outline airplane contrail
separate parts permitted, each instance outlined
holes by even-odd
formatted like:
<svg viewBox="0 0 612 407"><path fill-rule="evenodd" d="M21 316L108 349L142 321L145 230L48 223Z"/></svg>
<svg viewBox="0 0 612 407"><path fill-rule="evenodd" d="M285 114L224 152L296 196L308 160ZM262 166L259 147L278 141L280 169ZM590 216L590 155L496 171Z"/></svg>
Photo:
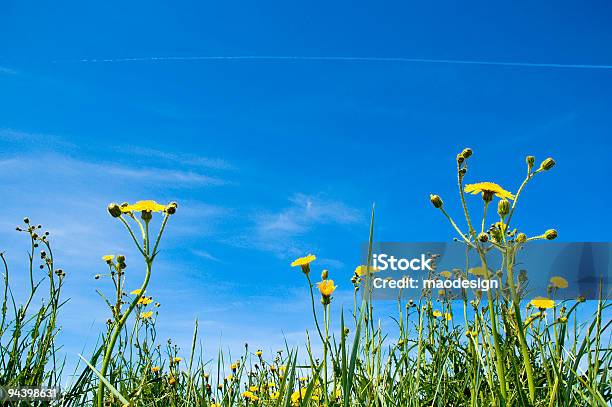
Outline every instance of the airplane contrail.
<svg viewBox="0 0 612 407"><path fill-rule="evenodd" d="M75 60L56 60L55 63L68 62L93 63L112 63L135 62L180 61L243 61L247 60L256 61L306 61L347 62L380 62L413 63L450 64L475 65L484 65L518 67L551 68L590 69L599 69L608 70L612 69L612 65L582 64L542 63L500 61L445 59L412 58L398 57L353 57L349 56L345 57L339 56L154 56L150 57L110 58L86 58Z"/></svg>

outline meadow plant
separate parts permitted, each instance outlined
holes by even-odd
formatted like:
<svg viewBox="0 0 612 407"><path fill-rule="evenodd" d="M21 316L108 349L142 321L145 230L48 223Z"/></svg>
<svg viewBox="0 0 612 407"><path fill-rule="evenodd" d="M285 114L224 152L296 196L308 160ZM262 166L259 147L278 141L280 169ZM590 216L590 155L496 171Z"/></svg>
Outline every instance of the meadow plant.
<svg viewBox="0 0 612 407"><path fill-rule="evenodd" d="M527 175L514 193L493 182L464 183L473 151L465 148L456 158L458 193L457 206L464 215L464 227L454 219L440 195L430 195L431 204L446 218L466 252L476 253L480 263L440 271L434 266L431 277L442 279L467 278L472 275L500 280L502 289L454 296L446 291L423 290L421 297L406 300L399 294L395 316L377 315L371 281L377 271L371 265L375 217L372 209L366 264L358 266L349 281L333 271L316 270L316 256L311 254L296 260L290 265L304 274L316 333L313 338L308 331L303 348L286 347L270 354L246 344L239 358L231 358L223 352L206 357L198 347L198 325L195 321L191 350L181 350L170 340L162 346L156 338L157 304L147 290L159 244L169 217L176 212L177 204L161 205L151 201L109 206L110 215L122 222L144 261L144 280L133 290L127 289L126 258L120 255L103 256L109 272L96 278L111 278L116 296L103 299L111 313L105 333L80 374L65 391L58 405L137 406L474 406L609 406L612 399L609 300L588 301L593 313L591 318L578 317L578 309L586 302L583 296L570 300L558 300L551 294L568 288L569 282L562 276L551 277L549 297L527 298L527 272L516 271L518 250L535 240L554 240L558 234L553 228L531 236L527 226L517 227L512 222L519 199L532 179L554 168L555 162L550 157L535 168L535 157L526 157ZM17 308L8 287L8 268L5 261L5 294L0 334L2 357L1 384L58 384L62 372L55 363L54 337L59 328L56 318L64 273L54 269L50 246L27 221L25 230L31 236L30 273L32 277L35 244L44 244L46 254L39 253L47 274L50 295L38 312L27 318L29 303ZM345 310L333 299L338 287L353 290L353 307ZM495 272L487 254L496 250L503 260ZM164 215L157 232L150 235L151 223L157 213ZM482 218L475 219L468 208L481 201ZM382 320L389 317L397 329L382 328ZM11 299L13 312L7 312L7 298ZM39 287L32 278L31 292ZM320 281L313 282L313 275L320 275Z"/></svg>

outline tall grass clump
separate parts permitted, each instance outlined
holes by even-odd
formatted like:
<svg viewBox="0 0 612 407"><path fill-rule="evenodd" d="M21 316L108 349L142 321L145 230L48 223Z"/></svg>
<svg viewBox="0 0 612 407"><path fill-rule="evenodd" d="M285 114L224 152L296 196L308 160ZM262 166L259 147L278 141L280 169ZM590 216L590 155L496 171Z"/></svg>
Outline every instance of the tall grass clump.
<svg viewBox="0 0 612 407"><path fill-rule="evenodd" d="M457 206L463 221L458 221L439 195L430 195L431 204L443 215L467 252L476 253L479 264L466 264L449 271L433 271L434 279L468 278L468 274L499 280L502 290L449 295L445 292L423 291L421 297L408 300L399 295L394 315L379 315L371 284L375 271L371 263L375 216L372 208L366 265L358 266L349 282L326 270L316 270L316 256L311 254L297 259L290 265L303 274L315 329L307 334L303 348L286 347L271 355L246 344L240 357L230 359L227 354L204 355L198 348L198 325L196 320L190 349L179 349L173 342L159 343L156 332L157 304L147 289L150 279L155 277L153 267L168 220L177 210L177 204L160 205L153 201L108 206L109 214L125 226L127 238L137 246L144 278L135 282L136 271L126 276L126 258L117 254L102 257L109 271L96 277L109 280L115 289L113 298L103 297L110 317L94 353L83 359L83 368L55 404L69 406L346 406L609 406L611 398L610 302L601 294L599 300L586 302L583 296L570 300L527 296L525 272L517 272L517 251L536 240L554 240L558 233L553 229L530 235L529 226L512 224L519 200L532 180L551 170L556 163L549 157L536 167L534 157L528 156L526 176L516 191L510 192L494 182L465 183L473 150L465 149L457 157ZM50 246L26 223L32 242L30 258L31 276L36 243L45 245L44 263L50 295L37 312L28 313L29 302L17 307L8 287L8 267L5 262L5 297L2 318L2 367L0 384L56 384L60 382L54 339L59 327L56 316L60 305L59 294L64 273L54 269ZM353 305L343 308L333 300L337 287L349 287L353 292ZM566 288L568 283L561 275L551 278L551 292ZM579 318L578 310L588 304L594 312L591 318ZM497 251L501 257L501 264L491 265L488 253ZM476 218L469 210L476 202L482 205ZM381 328L387 317L393 322L392 329ZM31 291L35 292L41 283L32 281Z"/></svg>

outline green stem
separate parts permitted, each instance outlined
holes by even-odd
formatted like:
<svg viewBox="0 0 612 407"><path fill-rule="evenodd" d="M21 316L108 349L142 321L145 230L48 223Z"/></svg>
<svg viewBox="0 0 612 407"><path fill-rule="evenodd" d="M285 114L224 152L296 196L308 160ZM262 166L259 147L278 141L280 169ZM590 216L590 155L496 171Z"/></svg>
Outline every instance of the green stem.
<svg viewBox="0 0 612 407"><path fill-rule="evenodd" d="M497 325L497 317L494 306L494 301L490 290L486 290L489 305L489 309L495 354L496 354L495 361L496 369L500 384L500 390L504 403L507 399L507 390L504 365L504 358L501 349ZM486 260L481 248L477 245L482 264L488 276L488 269Z"/></svg>
<svg viewBox="0 0 612 407"><path fill-rule="evenodd" d="M149 281L151 273L152 261L146 259L147 268L144 281L140 289L140 293L136 296L124 314L114 327L106 348L104 357L100 371L102 377L105 377L112 355L112 351L122 329L131 313L144 293ZM98 407L104 407L104 383L100 380L98 388Z"/></svg>
<svg viewBox="0 0 612 407"><path fill-rule="evenodd" d="M535 402L535 384L533 376L533 372L525 335L524 328L521 316L519 299L517 293L513 275L514 254L511 249L506 256L506 266L508 273L508 277L507 277L510 287L516 323L518 328L519 342L521 353L525 366L529 390L530 399L532 403Z"/></svg>

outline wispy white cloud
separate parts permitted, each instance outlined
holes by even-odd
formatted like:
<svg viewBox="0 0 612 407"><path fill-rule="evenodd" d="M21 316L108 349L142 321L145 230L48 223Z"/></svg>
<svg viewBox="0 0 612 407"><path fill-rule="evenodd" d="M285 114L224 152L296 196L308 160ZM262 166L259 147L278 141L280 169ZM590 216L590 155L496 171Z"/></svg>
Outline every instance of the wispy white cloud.
<svg viewBox="0 0 612 407"><path fill-rule="evenodd" d="M211 254L207 251L203 250L196 249L192 250L192 253L201 258L217 262L221 262L221 260Z"/></svg>
<svg viewBox="0 0 612 407"><path fill-rule="evenodd" d="M54 176L74 176L81 179L84 174L109 182L113 179L125 179L143 182L152 182L156 183L165 182L175 184L205 186L217 186L227 184L226 180L196 171L190 171L151 167L139 167L110 162L92 162L74 159L68 156L60 154L44 154L37 156L27 156L11 157L0 160L0 169L21 171L34 168L53 168Z"/></svg>
<svg viewBox="0 0 612 407"><path fill-rule="evenodd" d="M128 154L133 154L144 157L167 161L171 163L175 163L187 166L199 167L224 170L232 169L233 167L228 161L216 158L212 158L197 156L192 154L174 153L166 151L147 148L136 146L122 146L119 151Z"/></svg>
<svg viewBox="0 0 612 407"><path fill-rule="evenodd" d="M253 219L253 225L246 234L233 239L231 242L239 246L248 247L270 252L281 258L285 258L303 254L305 247L313 247L302 239L317 226L326 225L346 225L357 224L363 221L363 216L359 211L338 200L331 199L321 195L309 195L301 193L296 193L289 198L290 205L277 212L266 212L256 214Z"/></svg>
<svg viewBox="0 0 612 407"><path fill-rule="evenodd" d="M0 74L15 75L16 75L20 73L18 71L7 67L1 66L0 67Z"/></svg>

